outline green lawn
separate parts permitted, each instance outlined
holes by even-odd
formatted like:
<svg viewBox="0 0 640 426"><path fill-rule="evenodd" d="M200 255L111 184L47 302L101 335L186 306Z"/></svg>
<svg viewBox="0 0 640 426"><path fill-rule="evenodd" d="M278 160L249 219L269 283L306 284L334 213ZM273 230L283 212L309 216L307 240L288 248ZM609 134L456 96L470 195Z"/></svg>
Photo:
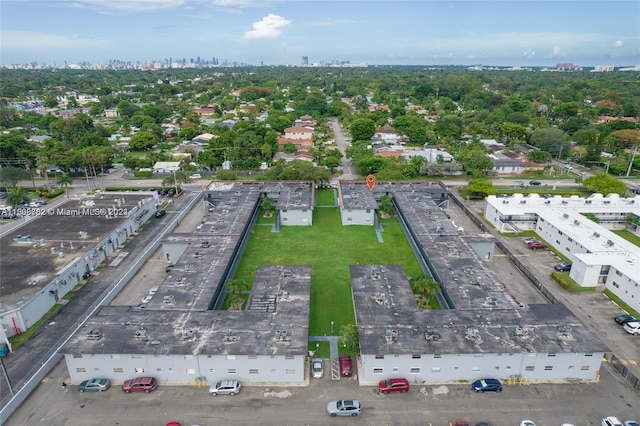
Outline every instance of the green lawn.
<svg viewBox="0 0 640 426"><path fill-rule="evenodd" d="M418 275L422 272L400 226L389 225L385 227L382 235L384 243L379 243L372 226L342 226L338 207L321 207L314 209L313 227L282 227L279 233L273 233L270 226L255 226L235 277L252 284L259 265L311 265L311 290L309 335L331 335L331 321L335 322L333 335L340 335L340 326L355 323L350 287L349 264L402 264L408 277ZM324 192L330 190L323 190L320 197L325 197Z"/></svg>
<svg viewBox="0 0 640 426"><path fill-rule="evenodd" d="M625 230L613 230L612 232L624 239L637 246L640 246L640 236L637 235L629 231Z"/></svg>

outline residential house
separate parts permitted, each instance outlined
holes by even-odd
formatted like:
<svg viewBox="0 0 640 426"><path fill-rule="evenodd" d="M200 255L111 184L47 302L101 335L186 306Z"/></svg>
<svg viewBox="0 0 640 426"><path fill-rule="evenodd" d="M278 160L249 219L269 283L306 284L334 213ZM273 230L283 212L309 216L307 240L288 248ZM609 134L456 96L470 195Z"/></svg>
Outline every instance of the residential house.
<svg viewBox="0 0 640 426"><path fill-rule="evenodd" d="M182 165L182 161L157 161L153 166L153 174L168 174L172 173L181 169Z"/></svg>
<svg viewBox="0 0 640 426"><path fill-rule="evenodd" d="M521 174L523 170L523 163L522 161L510 158L502 153L498 152L493 152L495 153L489 154L489 157L492 161L494 166L490 173L495 174L502 175L509 174Z"/></svg>

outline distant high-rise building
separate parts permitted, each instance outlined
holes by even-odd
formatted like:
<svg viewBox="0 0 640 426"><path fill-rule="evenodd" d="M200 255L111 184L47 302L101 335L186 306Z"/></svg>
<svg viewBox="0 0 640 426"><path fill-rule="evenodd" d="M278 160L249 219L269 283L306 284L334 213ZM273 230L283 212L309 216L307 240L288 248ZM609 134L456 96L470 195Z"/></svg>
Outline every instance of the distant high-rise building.
<svg viewBox="0 0 640 426"><path fill-rule="evenodd" d="M556 69L559 70L572 70L573 68L573 64L571 63L559 63L556 65Z"/></svg>
<svg viewBox="0 0 640 426"><path fill-rule="evenodd" d="M304 66L308 66L309 64L308 60L308 56L303 56L302 59L302 65Z"/></svg>

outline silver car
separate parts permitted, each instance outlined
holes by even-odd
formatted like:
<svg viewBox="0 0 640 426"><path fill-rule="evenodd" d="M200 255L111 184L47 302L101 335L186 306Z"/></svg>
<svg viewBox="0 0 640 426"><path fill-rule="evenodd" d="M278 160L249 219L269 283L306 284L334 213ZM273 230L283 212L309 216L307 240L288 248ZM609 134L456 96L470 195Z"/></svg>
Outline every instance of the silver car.
<svg viewBox="0 0 640 426"><path fill-rule="evenodd" d="M312 374L314 378L322 378L324 374L323 361L320 359L313 359L311 363L311 368Z"/></svg>
<svg viewBox="0 0 640 426"><path fill-rule="evenodd" d="M336 400L328 403L327 408L327 414L333 417L338 416L356 416L361 414L361 404L359 400Z"/></svg>
<svg viewBox="0 0 640 426"><path fill-rule="evenodd" d="M215 396L221 394L231 395L235 395L240 392L241 384L236 380L222 380L215 383L210 386L209 391L210 395Z"/></svg>

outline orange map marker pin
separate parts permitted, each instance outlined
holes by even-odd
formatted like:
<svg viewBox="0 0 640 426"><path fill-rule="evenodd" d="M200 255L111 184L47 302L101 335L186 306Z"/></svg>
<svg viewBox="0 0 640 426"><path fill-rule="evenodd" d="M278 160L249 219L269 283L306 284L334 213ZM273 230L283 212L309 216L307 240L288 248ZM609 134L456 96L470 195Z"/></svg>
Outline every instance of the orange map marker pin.
<svg viewBox="0 0 640 426"><path fill-rule="evenodd" d="M372 190L375 184L375 180L376 180L374 175L371 174L366 177L366 182L369 189Z"/></svg>

